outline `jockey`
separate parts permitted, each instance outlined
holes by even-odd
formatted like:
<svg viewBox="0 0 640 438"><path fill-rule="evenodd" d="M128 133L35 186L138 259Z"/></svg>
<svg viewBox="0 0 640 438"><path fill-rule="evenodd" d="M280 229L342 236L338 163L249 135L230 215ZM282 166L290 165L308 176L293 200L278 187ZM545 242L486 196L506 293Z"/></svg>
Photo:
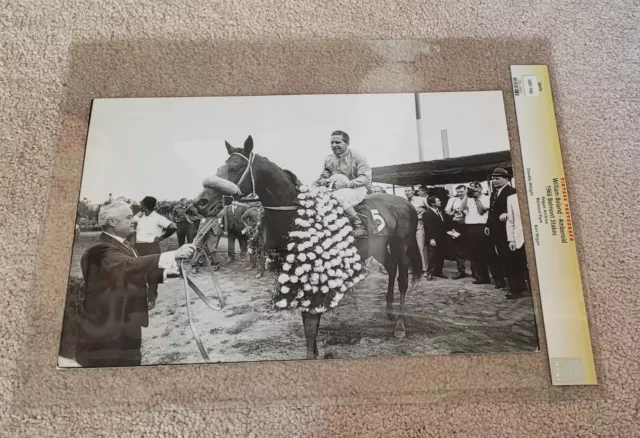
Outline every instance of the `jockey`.
<svg viewBox="0 0 640 438"><path fill-rule="evenodd" d="M354 228L354 237L359 238L367 236L367 229L354 208L364 199L372 182L372 171L366 158L360 153L349 148L349 135L342 131L334 131L331 136L331 146L333 154L326 157L324 163L324 168L318 180L313 183L318 186L326 186L332 179L333 185L333 194L349 217ZM331 177L344 174L346 180Z"/></svg>

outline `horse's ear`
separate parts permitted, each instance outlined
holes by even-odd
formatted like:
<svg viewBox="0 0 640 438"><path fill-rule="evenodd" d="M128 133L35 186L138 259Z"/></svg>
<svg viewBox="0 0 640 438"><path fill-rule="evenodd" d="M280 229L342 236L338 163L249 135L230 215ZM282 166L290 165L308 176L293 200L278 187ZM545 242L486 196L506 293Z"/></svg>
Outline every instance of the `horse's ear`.
<svg viewBox="0 0 640 438"><path fill-rule="evenodd" d="M233 150L233 147L226 141L225 140L225 145L230 156L234 151Z"/></svg>
<svg viewBox="0 0 640 438"><path fill-rule="evenodd" d="M248 154L249 154L252 152L253 148L253 140L251 136L249 135L244 144L244 152Z"/></svg>

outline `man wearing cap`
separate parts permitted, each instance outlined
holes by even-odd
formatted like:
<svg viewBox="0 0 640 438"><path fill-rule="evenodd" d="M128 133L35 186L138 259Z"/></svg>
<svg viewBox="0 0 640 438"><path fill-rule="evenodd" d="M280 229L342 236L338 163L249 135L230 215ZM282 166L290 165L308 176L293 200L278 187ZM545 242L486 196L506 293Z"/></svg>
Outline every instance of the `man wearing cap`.
<svg viewBox="0 0 640 438"><path fill-rule="evenodd" d="M345 132L338 130L331 134L330 142L333 154L326 157L324 163L324 168L318 180L313 183L318 186L328 185L328 180L334 175L339 174L347 177L348 181L335 180L333 193L349 218L354 228L354 237L362 238L368 235L365 225L353 207L360 203L371 189L372 181L372 171L367 159L359 152L351 149L349 135Z"/></svg>
<svg viewBox="0 0 640 438"><path fill-rule="evenodd" d="M136 225L136 239L135 248L139 255L148 255L161 253L161 251L159 243L174 234L177 229L176 225L166 218L155 211L157 201L154 197L146 196L141 202L141 212L134 216L133 221ZM154 308L157 297L157 290L158 284L152 277L149 282L149 309Z"/></svg>
<svg viewBox="0 0 640 438"><path fill-rule="evenodd" d="M512 254L509 248L509 243L507 237L506 223L508 218L507 209L507 200L509 196L515 193L515 189L510 185L510 180L508 172L502 168L496 168L491 175L492 189L489 211L486 225L484 233L491 237L492 245L496 250L506 276L510 293L517 293L514 288L516 287L514 274L510 268L510 261ZM505 288L504 279L499 278L494 280L496 281L496 288ZM506 297L510 297L508 293Z"/></svg>
<svg viewBox="0 0 640 438"><path fill-rule="evenodd" d="M104 367L137 366L141 364L141 350L142 328L148 327L149 317L147 284L151 280L163 283L169 278L180 276L176 261L193 256L194 245L185 245L174 251L144 256L140 255L128 242L127 237L134 232L133 213L129 205L121 201L116 201L101 207L98 220L103 232L95 242L83 253L80 263L84 284L83 307L78 319L78 333L75 359L82 367Z"/></svg>

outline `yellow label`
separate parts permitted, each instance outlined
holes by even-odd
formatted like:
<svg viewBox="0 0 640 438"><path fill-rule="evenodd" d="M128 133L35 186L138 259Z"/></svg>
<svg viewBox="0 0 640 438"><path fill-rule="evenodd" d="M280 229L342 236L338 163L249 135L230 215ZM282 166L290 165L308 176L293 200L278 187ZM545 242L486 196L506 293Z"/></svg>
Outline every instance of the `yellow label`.
<svg viewBox="0 0 640 438"><path fill-rule="evenodd" d="M542 65L511 66L512 79L530 218L539 283L544 325L546 334L550 367L553 385L596 385L597 381L576 246L567 188L547 67Z"/></svg>

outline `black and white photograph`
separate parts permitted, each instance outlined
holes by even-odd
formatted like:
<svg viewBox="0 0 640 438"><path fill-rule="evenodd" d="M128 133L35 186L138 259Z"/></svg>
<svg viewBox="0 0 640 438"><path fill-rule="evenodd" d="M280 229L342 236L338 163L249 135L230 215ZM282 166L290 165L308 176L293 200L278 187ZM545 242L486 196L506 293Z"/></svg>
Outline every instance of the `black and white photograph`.
<svg viewBox="0 0 640 438"><path fill-rule="evenodd" d="M524 235L525 218L521 213L515 180L502 91L170 98L105 98L92 101L58 359L58 368L132 367L146 365L303 360L348 360L385 357L536 352L539 348Z"/></svg>

